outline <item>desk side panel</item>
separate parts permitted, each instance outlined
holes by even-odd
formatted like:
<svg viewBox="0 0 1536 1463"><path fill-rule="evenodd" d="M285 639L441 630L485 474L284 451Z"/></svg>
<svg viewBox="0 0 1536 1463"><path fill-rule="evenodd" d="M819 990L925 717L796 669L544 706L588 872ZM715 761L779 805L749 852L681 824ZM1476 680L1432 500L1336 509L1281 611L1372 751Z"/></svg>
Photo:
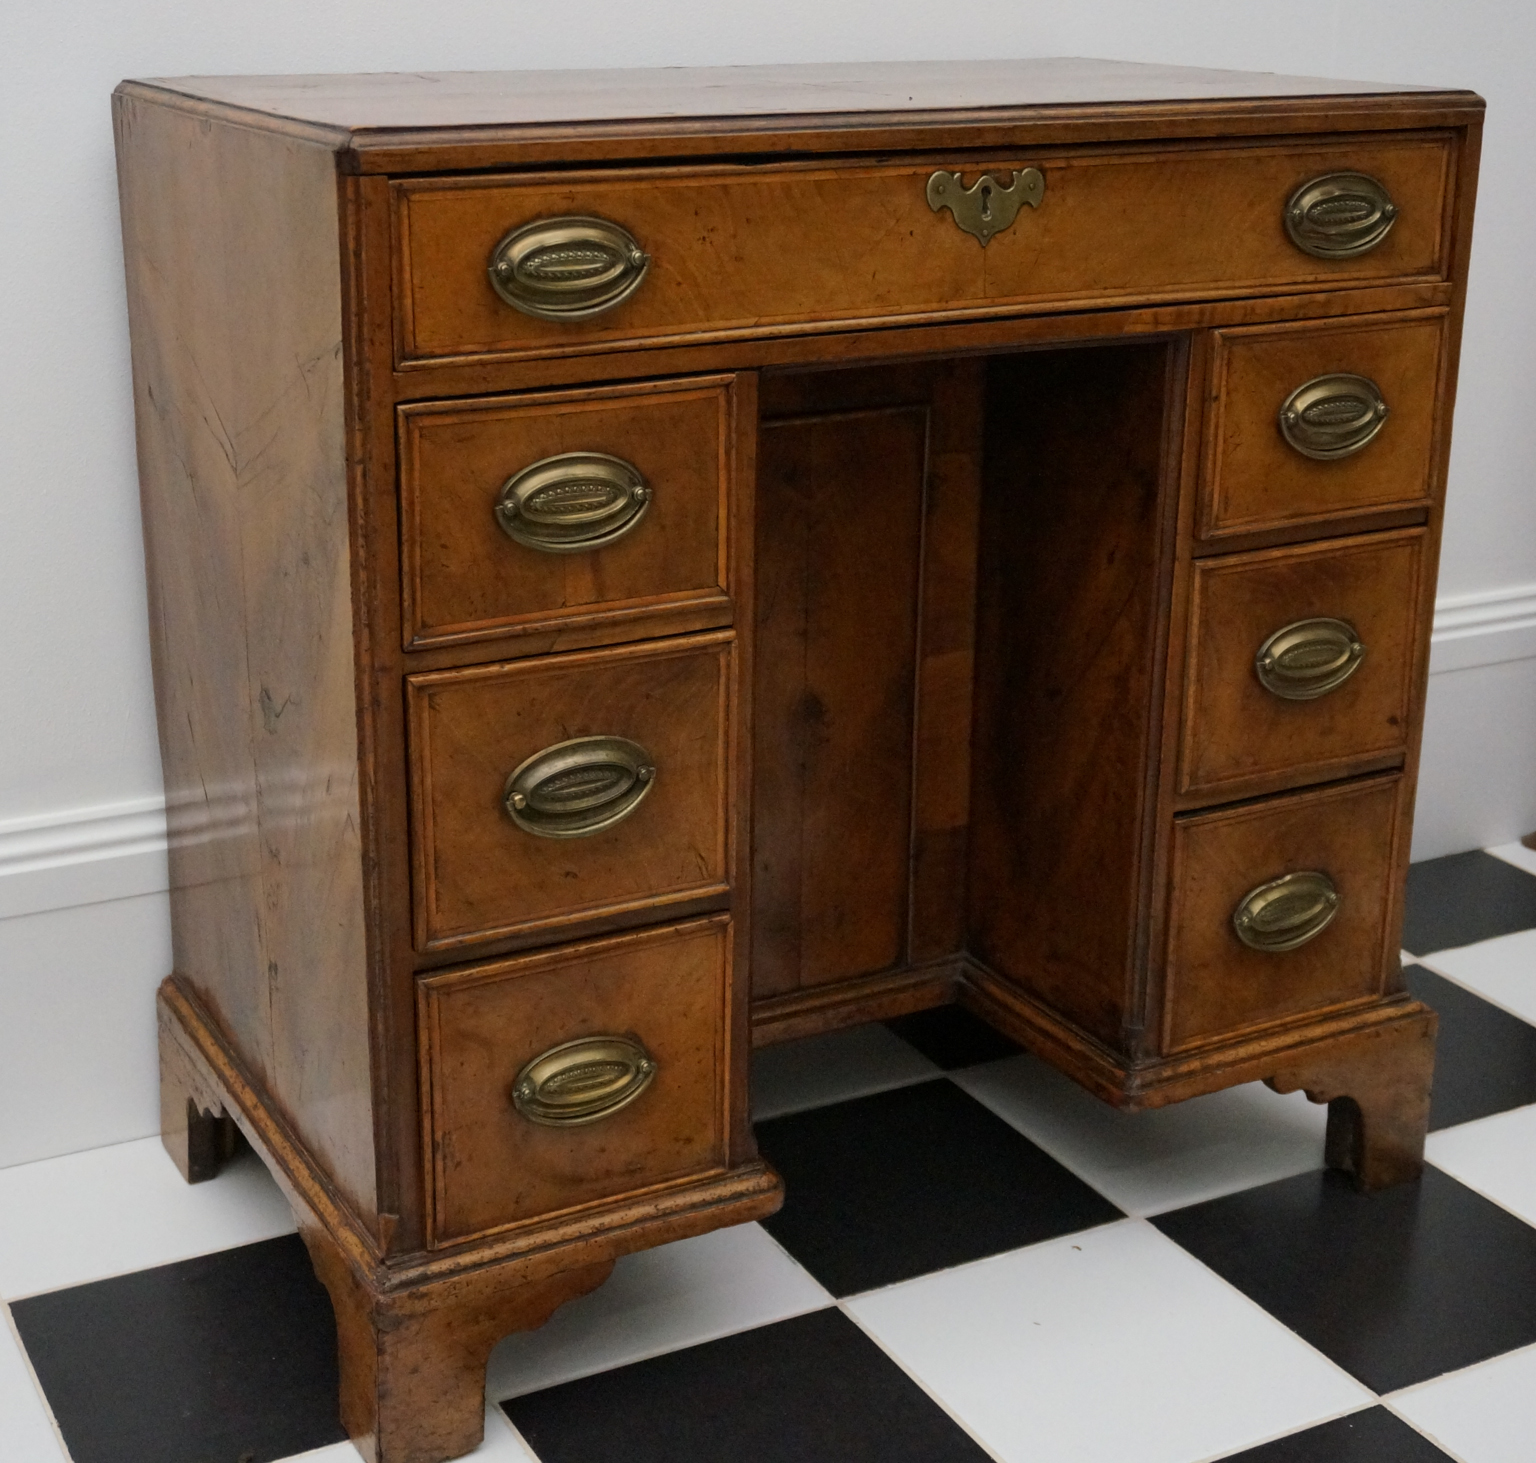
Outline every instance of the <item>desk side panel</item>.
<svg viewBox="0 0 1536 1463"><path fill-rule="evenodd" d="M1157 342L998 357L989 364L986 452L981 522L968 904L972 952L995 972L1111 1048L1122 1048L1132 1016L1159 623L1169 343Z"/></svg>
<svg viewBox="0 0 1536 1463"><path fill-rule="evenodd" d="M344 431L341 262L334 154L318 144L204 120L120 92L114 107L130 316L152 647L169 820L175 971L199 993L268 1095L359 1214L372 1223L376 1210L359 783Z"/></svg>

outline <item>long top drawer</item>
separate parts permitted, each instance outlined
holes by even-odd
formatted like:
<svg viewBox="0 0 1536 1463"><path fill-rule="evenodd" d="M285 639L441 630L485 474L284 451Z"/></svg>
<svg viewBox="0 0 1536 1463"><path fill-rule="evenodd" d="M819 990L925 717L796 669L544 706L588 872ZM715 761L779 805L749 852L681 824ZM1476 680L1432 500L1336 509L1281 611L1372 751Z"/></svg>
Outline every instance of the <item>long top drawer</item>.
<svg viewBox="0 0 1536 1463"><path fill-rule="evenodd" d="M644 169L582 174L411 180L395 185L398 357L405 362L480 355L520 356L693 337L765 333L884 318L1225 295L1442 275L1451 148L1448 133L1308 143L1275 143L892 162ZM1320 258L1294 243L1285 217L1302 203L1350 244L1349 213L1367 206L1358 198L1303 195L1307 183L1340 174L1374 178L1390 200L1390 227L1364 251ZM961 227L951 203L988 173L999 190L1032 166L1040 175L1021 198L972 200L993 222L1017 203L1017 216L986 239ZM618 231L578 227L561 231L559 220L595 220ZM531 291L534 314L503 297ZM930 183L943 170L960 176L933 193ZM538 314L541 299L562 318Z"/></svg>

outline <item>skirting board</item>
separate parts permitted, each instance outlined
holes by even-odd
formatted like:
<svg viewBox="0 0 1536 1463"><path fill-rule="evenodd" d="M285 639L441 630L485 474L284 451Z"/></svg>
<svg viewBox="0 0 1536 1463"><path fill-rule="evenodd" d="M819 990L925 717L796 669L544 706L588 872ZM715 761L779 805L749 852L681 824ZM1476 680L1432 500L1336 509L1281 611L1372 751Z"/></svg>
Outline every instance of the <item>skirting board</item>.
<svg viewBox="0 0 1536 1463"><path fill-rule="evenodd" d="M1536 828L1536 766L1518 729L1536 725L1536 584L1442 598L1437 605L1431 652L1429 713L1414 851L1415 859L1508 841ZM148 797L0 822L0 919L162 892L167 888L165 807L161 797ZM238 798L205 817L205 836L216 822L241 816ZM1505 669L1487 676L1467 676L1467 672L1495 666Z"/></svg>

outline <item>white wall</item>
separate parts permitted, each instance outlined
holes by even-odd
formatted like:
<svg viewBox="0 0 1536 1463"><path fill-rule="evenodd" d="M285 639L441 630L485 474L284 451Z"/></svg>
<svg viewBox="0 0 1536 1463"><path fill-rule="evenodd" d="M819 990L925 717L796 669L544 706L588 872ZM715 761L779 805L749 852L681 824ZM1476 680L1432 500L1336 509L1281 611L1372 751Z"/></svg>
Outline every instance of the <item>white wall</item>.
<svg viewBox="0 0 1536 1463"><path fill-rule="evenodd" d="M1536 413L1525 398L1536 373L1536 194L1526 176L1536 141L1536 93L1527 80L1536 51L1536 8L1497 0L1192 0L1026 3L1021 0L757 0L593 0L574 8L527 0L263 0L65 0L46 7L7 0L0 31L0 316L6 322L0 368L0 794L0 1165L154 1130L151 989L168 962L156 804L160 786L147 653L126 337L108 98L120 77L207 73L652 65L1071 54L1475 87L1491 102L1442 571L1446 634L1437 645L1416 850L1420 857L1509 839L1536 827L1536 758L1529 755L1536 680Z"/></svg>

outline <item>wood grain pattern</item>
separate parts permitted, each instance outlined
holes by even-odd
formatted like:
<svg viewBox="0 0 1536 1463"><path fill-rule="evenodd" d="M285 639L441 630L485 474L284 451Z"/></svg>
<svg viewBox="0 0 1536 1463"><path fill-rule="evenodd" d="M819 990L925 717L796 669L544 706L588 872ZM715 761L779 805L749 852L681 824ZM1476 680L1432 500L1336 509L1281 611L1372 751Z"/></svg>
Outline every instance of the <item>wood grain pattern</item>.
<svg viewBox="0 0 1536 1463"><path fill-rule="evenodd" d="M757 334L774 325L824 330L830 323L1030 300L1042 308L1092 296L1097 304L1252 293L1281 288L1440 275L1450 142L1444 137L1229 149L930 158L914 163L677 168L580 176L425 180L397 184L398 360L406 363L484 353L511 357L680 336ZM554 322L526 316L504 304L490 286L486 267L493 248L508 230L537 218L591 214L623 224L653 258L646 280L623 304L591 320ZM1312 177L1344 169L1363 171L1384 181L1400 208L1399 222L1379 247L1353 260L1316 260L1291 245L1279 223L1291 192ZM1028 163L1045 171L1046 197L983 247L925 201L925 184L934 167L997 172Z"/></svg>
<svg viewBox="0 0 1536 1463"><path fill-rule="evenodd" d="M907 959L918 964L960 952L966 943L965 904L971 776L970 735L972 725L976 605L986 368L979 358L937 363L933 375L923 537L918 661L916 683L911 895Z"/></svg>
<svg viewBox="0 0 1536 1463"><path fill-rule="evenodd" d="M462 1240L726 1166L727 1075L743 1078L745 1066L728 1062L731 949L730 920L723 918L618 937L430 977L420 982L425 1141L434 1182L430 1243L437 1247ZM637 1101L600 1121L573 1128L541 1126L520 1115L510 1098L516 1076L528 1061L560 1043L584 1036L634 1036L656 1062L656 1075Z"/></svg>
<svg viewBox="0 0 1536 1463"><path fill-rule="evenodd" d="M726 529L731 478L733 406L729 378L707 379L487 400L417 403L400 410L402 543L407 648L521 632L571 631L601 620L622 620L626 637L666 630L668 607L713 608L721 623L730 620L730 570ZM513 474L550 456L581 450L619 457L639 470L653 494L642 521L620 541L582 553L545 554L509 539L491 513L502 486Z"/></svg>
<svg viewBox="0 0 1536 1463"><path fill-rule="evenodd" d="M928 376L854 372L765 382L758 487L753 865L754 895L753 990L759 996L866 975L901 962L907 939L918 586L928 438ZM833 409L815 416L774 416L813 395Z"/></svg>
<svg viewBox="0 0 1536 1463"><path fill-rule="evenodd" d="M1219 331L1213 360L1205 490L1202 501L1201 535L1209 541L1278 526L1313 529L1383 510L1427 507L1431 495L1440 410L1446 317L1439 311L1414 317ZM1376 438L1353 456L1331 461L1311 460L1292 448L1280 434L1276 417L1292 390L1319 376L1338 372L1365 376L1377 384L1392 413Z"/></svg>
<svg viewBox="0 0 1536 1463"><path fill-rule="evenodd" d="M1423 622L1425 530L1409 530L1199 561L1193 575L1179 789L1191 801L1227 800L1365 770L1373 759L1401 760L1406 751L1413 709L1421 695L1416 651L1428 632ZM1314 701L1287 701L1267 692L1254 671L1255 653L1273 631L1313 616L1341 619L1354 627L1367 650L1357 670L1342 686Z"/></svg>
<svg viewBox="0 0 1536 1463"><path fill-rule="evenodd" d="M1154 737L1148 714L1159 648L1158 582L1173 492L1164 436L1169 404L1169 347L1156 343L995 358L989 365L988 425L982 508L968 907L972 954L1104 1042L1118 1047L1132 1018L1144 819Z"/></svg>
<svg viewBox="0 0 1536 1463"><path fill-rule="evenodd" d="M1175 1052L1304 1013L1322 1012L1382 996L1396 970L1401 907L1395 880L1403 821L1402 780L1394 776L1336 785L1182 819L1175 826L1170 881L1170 943L1163 1023L1164 1051ZM1250 890L1286 873L1315 869L1328 875L1341 895L1338 913L1323 933L1299 949L1279 953L1251 950L1237 939L1231 916Z"/></svg>
<svg viewBox="0 0 1536 1463"><path fill-rule="evenodd" d="M361 1216L377 1212L368 994L368 943L359 824L359 767L343 419L341 276L333 160L324 148L197 120L120 96L115 107L156 697L168 804L173 943L176 968L209 1001L263 1085Z"/></svg>
<svg viewBox="0 0 1536 1463"><path fill-rule="evenodd" d="M734 673L730 632L407 678L418 948L455 948L521 931L571 935L605 915L628 908L651 910L728 893L732 826L730 743ZM506 779L523 761L546 748L574 738L601 735L626 737L647 750L656 768L654 787L631 816L585 838L541 838L514 825L501 803Z"/></svg>
<svg viewBox="0 0 1536 1463"><path fill-rule="evenodd" d="M1352 1174L1359 1188L1369 1191L1415 1180L1422 1171L1429 1116L1438 1016L1426 1007L1417 1006L1405 1020L1359 1032L1320 1051L1300 1051L1265 1082L1279 1093L1303 1090L1311 1101L1329 1105L1324 1157L1328 1166Z"/></svg>

